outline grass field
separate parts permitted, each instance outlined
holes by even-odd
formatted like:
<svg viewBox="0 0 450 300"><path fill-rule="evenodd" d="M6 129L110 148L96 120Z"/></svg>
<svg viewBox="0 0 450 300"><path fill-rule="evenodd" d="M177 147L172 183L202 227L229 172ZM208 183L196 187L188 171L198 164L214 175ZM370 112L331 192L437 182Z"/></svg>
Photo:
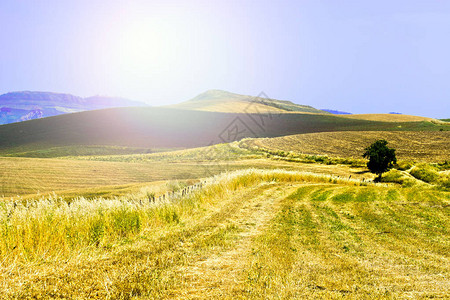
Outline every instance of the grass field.
<svg viewBox="0 0 450 300"><path fill-rule="evenodd" d="M403 127L412 131L323 132L272 138L256 138L204 147L179 150L136 146L70 145L40 147L18 147L11 145L3 149L0 166L0 299L154 299L291 299L406 299L445 298L450 287L450 210L449 131L437 131L444 125L427 122L387 123L374 122L377 129ZM386 138L397 151L399 162L398 167L383 175L382 183L373 183L374 175L368 172L361 157L364 148L378 138ZM324 128L340 124L341 128L357 129L361 120L341 121L325 116L319 120ZM318 116L302 117L305 124Z"/></svg>
<svg viewBox="0 0 450 300"><path fill-rule="evenodd" d="M140 203L138 198L75 200L70 205L55 198L16 206L11 203L3 204L0 216L2 239L0 249L0 297L4 299L25 298L92 298L103 299L194 298L256 299L279 298L362 299L423 298L445 298L450 287L450 248L449 221L450 193L431 189L405 188L300 172L280 170L245 170L208 179L204 186L175 201L159 203Z"/></svg>

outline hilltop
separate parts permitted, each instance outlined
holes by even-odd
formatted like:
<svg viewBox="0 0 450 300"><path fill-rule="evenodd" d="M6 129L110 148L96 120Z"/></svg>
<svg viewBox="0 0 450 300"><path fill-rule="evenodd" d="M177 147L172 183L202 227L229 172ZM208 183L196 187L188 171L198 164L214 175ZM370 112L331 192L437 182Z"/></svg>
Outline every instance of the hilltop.
<svg viewBox="0 0 450 300"><path fill-rule="evenodd" d="M13 92L0 95L0 124L5 124L52 116L63 114L83 111L116 107L145 106L146 104L140 102L129 100L124 98L101 96L95 96L84 98L70 94L46 92L24 91L19 92Z"/></svg>
<svg viewBox="0 0 450 300"><path fill-rule="evenodd" d="M221 112L246 113L256 113L275 112L279 113L294 112L314 113L323 114L329 114L327 112L305 105L296 104L290 101L272 99L263 94L256 96L241 95L221 90L209 90L187 101L169 106L172 107L182 109Z"/></svg>

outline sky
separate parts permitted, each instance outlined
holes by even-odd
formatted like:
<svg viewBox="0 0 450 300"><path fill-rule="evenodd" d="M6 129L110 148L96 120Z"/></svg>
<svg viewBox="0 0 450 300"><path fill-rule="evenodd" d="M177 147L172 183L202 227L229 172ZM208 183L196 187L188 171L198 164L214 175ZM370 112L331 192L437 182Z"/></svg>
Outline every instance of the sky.
<svg viewBox="0 0 450 300"><path fill-rule="evenodd" d="M105 95L123 97L156 105L166 105L188 100L209 89L220 89L242 94L255 96L263 92L272 98L323 108L359 113L383 113L394 112L439 118L450 118L450 0L392 0L362 1L339 0L256 1L244 0L209 1L169 0L155 1L79 0L75 1L55 0L0 0L0 93L25 90L69 93L80 96Z"/></svg>

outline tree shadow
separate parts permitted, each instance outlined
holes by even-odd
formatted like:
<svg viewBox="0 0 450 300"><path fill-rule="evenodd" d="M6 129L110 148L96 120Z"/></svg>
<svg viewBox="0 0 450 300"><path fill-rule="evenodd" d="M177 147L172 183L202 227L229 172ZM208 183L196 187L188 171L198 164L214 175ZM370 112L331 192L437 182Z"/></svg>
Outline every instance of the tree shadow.
<svg viewBox="0 0 450 300"><path fill-rule="evenodd" d="M356 174L363 174L372 173L368 170L362 170L364 171L353 172Z"/></svg>

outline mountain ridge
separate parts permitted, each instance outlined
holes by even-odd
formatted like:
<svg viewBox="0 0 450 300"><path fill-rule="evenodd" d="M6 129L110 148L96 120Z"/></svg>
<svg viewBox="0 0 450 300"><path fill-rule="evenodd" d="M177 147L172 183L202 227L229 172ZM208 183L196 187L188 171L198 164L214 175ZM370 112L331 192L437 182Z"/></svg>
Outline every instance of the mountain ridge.
<svg viewBox="0 0 450 300"><path fill-rule="evenodd" d="M18 122L45 117L55 116L61 114L108 108L119 107L142 106L146 106L145 103L135 101L123 98L104 96L93 96L85 98L66 93L62 93L35 91L17 91L7 93L0 95L0 124L6 124Z"/></svg>

